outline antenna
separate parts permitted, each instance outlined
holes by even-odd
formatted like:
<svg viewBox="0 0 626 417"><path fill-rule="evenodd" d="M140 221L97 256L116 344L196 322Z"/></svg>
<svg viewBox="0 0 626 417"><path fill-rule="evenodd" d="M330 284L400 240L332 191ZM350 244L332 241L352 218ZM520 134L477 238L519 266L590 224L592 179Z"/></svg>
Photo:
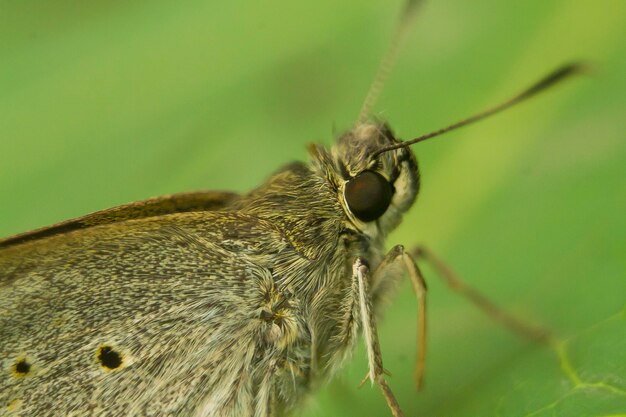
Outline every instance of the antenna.
<svg viewBox="0 0 626 417"><path fill-rule="evenodd" d="M531 86L520 93L505 101L484 111L445 127L408 141L388 146L378 150L373 155L374 158L382 153L401 148L405 148L416 143L438 136L478 121L509 108L517 104L542 92L573 75L586 72L588 66L581 63L571 63L571 64L560 67L535 83Z"/></svg>
<svg viewBox="0 0 626 417"><path fill-rule="evenodd" d="M407 0L395 29L395 32L387 49L379 65L378 69L361 108L357 122L363 122L369 115L380 94L385 83L397 59L398 53L403 43L410 28L418 6L422 0Z"/></svg>

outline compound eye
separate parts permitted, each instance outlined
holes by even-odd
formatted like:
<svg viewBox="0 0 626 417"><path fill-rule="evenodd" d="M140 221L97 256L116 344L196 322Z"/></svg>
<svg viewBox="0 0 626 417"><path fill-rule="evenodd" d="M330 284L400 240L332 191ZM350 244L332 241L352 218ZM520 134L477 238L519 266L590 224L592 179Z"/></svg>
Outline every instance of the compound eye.
<svg viewBox="0 0 626 417"><path fill-rule="evenodd" d="M344 193L348 207L353 214L360 220L364 222L370 222L375 220L382 216L390 205L393 194L393 187L383 176L376 172L372 171L364 171L359 174L347 182Z"/></svg>

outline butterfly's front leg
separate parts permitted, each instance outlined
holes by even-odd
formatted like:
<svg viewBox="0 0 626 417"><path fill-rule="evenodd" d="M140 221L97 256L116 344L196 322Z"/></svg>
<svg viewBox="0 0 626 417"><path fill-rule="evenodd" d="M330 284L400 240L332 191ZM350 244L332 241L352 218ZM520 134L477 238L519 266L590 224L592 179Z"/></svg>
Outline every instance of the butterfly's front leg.
<svg viewBox="0 0 626 417"><path fill-rule="evenodd" d="M419 298L423 301L425 295L425 286L419 270L408 254L404 253L403 247L396 247L387 255L373 276L371 276L369 266L363 258L357 258L353 265L353 280L356 285L359 310L367 350L369 367L369 379L380 388L391 410L394 417L400 417L404 415L393 393L385 380L383 364L372 301L372 294L370 283L376 284L376 275L384 274L388 266L401 259L407 259L411 266L406 265L419 294ZM423 302L419 305L424 306Z"/></svg>
<svg viewBox="0 0 626 417"><path fill-rule="evenodd" d="M376 269L372 277L371 288L372 299L375 306L381 304L381 299L384 299L391 290L395 288L406 272L409 277L416 297L418 302L418 326L417 335L418 349L415 373L416 385L419 390L422 385L424 375L426 348L426 299L427 287L421 271L412 254L405 251L404 245L396 245L386 254L383 260Z"/></svg>

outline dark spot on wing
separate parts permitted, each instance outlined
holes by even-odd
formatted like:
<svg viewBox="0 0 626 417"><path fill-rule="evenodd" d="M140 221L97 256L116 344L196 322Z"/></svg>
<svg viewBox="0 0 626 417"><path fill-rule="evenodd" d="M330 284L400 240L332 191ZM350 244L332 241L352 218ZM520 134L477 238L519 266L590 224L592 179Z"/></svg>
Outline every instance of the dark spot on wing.
<svg viewBox="0 0 626 417"><path fill-rule="evenodd" d="M96 356L99 363L107 370L114 370L119 368L123 363L123 358L122 354L117 351L112 347L107 345L99 346Z"/></svg>
<svg viewBox="0 0 626 417"><path fill-rule="evenodd" d="M13 374L17 377L24 377L28 375L31 371L32 367L31 363L25 358L19 358L14 364L12 368L12 370Z"/></svg>

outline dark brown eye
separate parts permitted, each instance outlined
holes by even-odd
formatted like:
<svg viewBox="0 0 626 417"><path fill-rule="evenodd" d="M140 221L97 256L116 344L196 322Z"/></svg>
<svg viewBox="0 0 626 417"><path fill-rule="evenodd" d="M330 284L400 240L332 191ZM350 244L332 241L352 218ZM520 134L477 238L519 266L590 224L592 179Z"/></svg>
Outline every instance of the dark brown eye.
<svg viewBox="0 0 626 417"><path fill-rule="evenodd" d="M364 171L348 181L345 187L345 198L349 209L358 219L364 222L369 222L377 219L384 214L391 202L393 194L393 186L381 175L372 171Z"/></svg>

